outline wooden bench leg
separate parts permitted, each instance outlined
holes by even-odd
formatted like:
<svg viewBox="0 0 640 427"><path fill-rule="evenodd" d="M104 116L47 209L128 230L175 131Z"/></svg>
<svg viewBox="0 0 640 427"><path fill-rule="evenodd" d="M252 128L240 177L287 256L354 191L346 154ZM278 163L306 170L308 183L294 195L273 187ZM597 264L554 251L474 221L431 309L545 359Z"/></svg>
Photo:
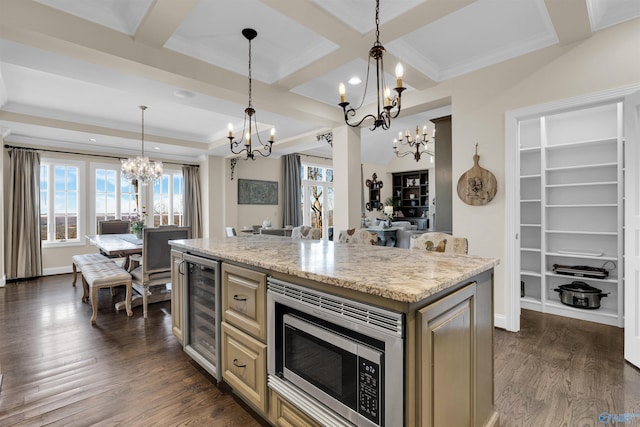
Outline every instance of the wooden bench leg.
<svg viewBox="0 0 640 427"><path fill-rule="evenodd" d="M92 311L91 324L95 324L96 323L98 307L98 294L99 288L94 287L90 287L90 296L92 308Z"/></svg>
<svg viewBox="0 0 640 427"><path fill-rule="evenodd" d="M126 286L126 297L125 304L126 308L127 316L132 316L133 314L131 306L132 292L132 285L130 281Z"/></svg>
<svg viewBox="0 0 640 427"><path fill-rule="evenodd" d="M72 284L75 288L76 285L77 273L77 268L75 263L72 263L73 279Z"/></svg>
<svg viewBox="0 0 640 427"><path fill-rule="evenodd" d="M89 286L84 277L83 275L82 277L83 291L82 302L88 302L89 298Z"/></svg>

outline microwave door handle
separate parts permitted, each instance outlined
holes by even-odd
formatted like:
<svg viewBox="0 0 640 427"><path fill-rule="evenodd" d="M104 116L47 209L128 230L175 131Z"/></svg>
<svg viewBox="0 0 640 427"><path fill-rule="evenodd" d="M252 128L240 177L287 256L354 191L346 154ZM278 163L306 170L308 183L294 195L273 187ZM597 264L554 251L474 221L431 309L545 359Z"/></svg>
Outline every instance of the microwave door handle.
<svg viewBox="0 0 640 427"><path fill-rule="evenodd" d="M283 317L284 323L292 326L317 338L341 348L354 354L358 354L358 345L354 342L313 324L290 315L284 315Z"/></svg>

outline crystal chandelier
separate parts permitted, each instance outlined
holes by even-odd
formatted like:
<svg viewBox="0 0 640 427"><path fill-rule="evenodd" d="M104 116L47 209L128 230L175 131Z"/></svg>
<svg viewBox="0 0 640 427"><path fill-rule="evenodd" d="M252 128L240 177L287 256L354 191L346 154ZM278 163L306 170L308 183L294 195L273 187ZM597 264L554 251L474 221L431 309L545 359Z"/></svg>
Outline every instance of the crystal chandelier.
<svg viewBox="0 0 640 427"><path fill-rule="evenodd" d="M421 158L422 154L427 154L431 156L432 163L435 153L435 129L433 130L432 137L433 141L430 141L427 129L427 126L424 126L422 135L420 135L418 126L416 125L415 138L412 138L408 130L406 132L406 142L404 142L402 132L399 132L398 139L393 139L393 150L397 157L403 157L412 154L417 163ZM399 146L408 146L409 150L401 152ZM429 144L431 144L431 149L429 149Z"/></svg>
<svg viewBox="0 0 640 427"><path fill-rule="evenodd" d="M249 28L242 29L243 36L249 41L249 53L248 80L249 84L248 95L248 105L245 111L243 129L240 140L235 140L233 134L233 128L230 122L228 129L228 138L230 142L230 149L233 154L240 154L246 151L246 159L250 159L255 160L255 152L267 158L271 153L274 141L275 129L272 127L269 139L267 144L262 142L259 135L255 110L252 105L252 83L251 50L251 41L257 36L257 32L253 29ZM251 132L252 122L253 124L255 136L258 142L259 148L252 147L252 139ZM245 148L238 149L243 146Z"/></svg>
<svg viewBox="0 0 640 427"><path fill-rule="evenodd" d="M350 103L346 99L346 89L343 83L339 84L340 101L339 105L343 108L345 123L352 127L359 127L366 119L373 119L372 131L379 127L385 130L389 129L390 123L392 118L396 118L399 114L401 109L401 94L405 89L402 85L403 67L399 62L396 67L396 86L395 90L397 94L392 97L389 88L385 85L384 75L383 58L385 50L379 40L379 0L376 0L375 20L376 32L376 41L370 50L365 83L365 87L362 100L360 104L357 108L349 107ZM366 96L369 78L369 74L372 57L375 61L376 71L377 101L377 114L368 114L358 121L349 123L349 117L354 118L357 112L362 106Z"/></svg>
<svg viewBox="0 0 640 427"><path fill-rule="evenodd" d="M141 156L137 156L135 159L131 158L121 160L121 165L122 175L127 179L131 181L136 180L143 185L145 185L158 179L162 176L163 169L162 162L150 162L149 158L144 156L144 112L148 107L141 105L140 107L142 114L142 147Z"/></svg>

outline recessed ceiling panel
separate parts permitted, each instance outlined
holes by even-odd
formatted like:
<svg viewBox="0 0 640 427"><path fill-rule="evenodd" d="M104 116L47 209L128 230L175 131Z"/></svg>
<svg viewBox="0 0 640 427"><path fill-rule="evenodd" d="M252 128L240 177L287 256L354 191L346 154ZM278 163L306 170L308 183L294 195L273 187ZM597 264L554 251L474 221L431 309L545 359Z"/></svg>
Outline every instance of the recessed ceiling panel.
<svg viewBox="0 0 640 427"><path fill-rule="evenodd" d="M470 5L440 19L400 39L387 43L387 49L417 69L425 70L432 79L440 81L476 70L508 59L540 49L557 43L557 38L544 4L543 0L520 0L516 1L494 0L479 0Z"/></svg>
<svg viewBox="0 0 640 427"><path fill-rule="evenodd" d="M338 46L298 23L279 13L257 0L202 0L167 42L164 47L240 74L248 74L248 42L240 32L245 28L254 28L258 34L252 42L252 77L267 83L273 83L338 48Z"/></svg>
<svg viewBox="0 0 640 427"><path fill-rule="evenodd" d="M587 0L587 4L590 17L592 31L598 31L625 21L640 17L640 1L636 0Z"/></svg>
<svg viewBox="0 0 640 427"><path fill-rule="evenodd" d="M375 0L311 0L316 4L326 10L340 20L362 34L364 34L375 29ZM401 1L393 0L381 0L379 16L381 25L404 13L424 2L426 0L405 0Z"/></svg>
<svg viewBox="0 0 640 427"><path fill-rule="evenodd" d="M67 0L35 0L37 2L93 22L130 35L134 35L138 27L154 0L111 0L89 1Z"/></svg>

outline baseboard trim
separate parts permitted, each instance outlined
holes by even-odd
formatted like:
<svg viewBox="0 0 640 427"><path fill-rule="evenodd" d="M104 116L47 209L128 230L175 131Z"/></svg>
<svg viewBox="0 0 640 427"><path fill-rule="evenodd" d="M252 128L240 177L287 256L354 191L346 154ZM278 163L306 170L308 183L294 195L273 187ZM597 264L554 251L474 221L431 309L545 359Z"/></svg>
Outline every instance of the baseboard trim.
<svg viewBox="0 0 640 427"><path fill-rule="evenodd" d="M503 329L507 329L506 326L506 317L507 316L503 315L494 314L494 326Z"/></svg>
<svg viewBox="0 0 640 427"><path fill-rule="evenodd" d="M48 268L43 269L43 276L46 276L64 274L70 273L72 272L72 268L69 264L69 266L60 267Z"/></svg>

